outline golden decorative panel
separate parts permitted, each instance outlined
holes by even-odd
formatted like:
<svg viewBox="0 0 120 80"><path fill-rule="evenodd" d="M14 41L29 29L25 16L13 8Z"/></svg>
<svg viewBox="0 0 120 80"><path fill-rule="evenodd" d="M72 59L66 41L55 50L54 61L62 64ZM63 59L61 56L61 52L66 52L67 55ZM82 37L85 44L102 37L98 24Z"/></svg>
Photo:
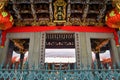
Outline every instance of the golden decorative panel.
<svg viewBox="0 0 120 80"><path fill-rule="evenodd" d="M66 20L66 5L67 5L65 1L63 0L58 0L54 2L54 22L66 22L65 18Z"/></svg>

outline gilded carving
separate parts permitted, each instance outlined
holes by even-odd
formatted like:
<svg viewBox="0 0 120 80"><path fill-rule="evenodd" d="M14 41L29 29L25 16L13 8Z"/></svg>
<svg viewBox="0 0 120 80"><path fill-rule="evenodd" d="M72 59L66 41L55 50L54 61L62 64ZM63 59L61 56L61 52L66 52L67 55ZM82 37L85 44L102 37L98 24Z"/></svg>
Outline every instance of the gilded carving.
<svg viewBox="0 0 120 80"><path fill-rule="evenodd" d="M56 23L52 22L48 22L47 25L50 26L56 26Z"/></svg>
<svg viewBox="0 0 120 80"><path fill-rule="evenodd" d="M65 22L66 16L66 5L67 5L65 1L63 0L57 0L56 2L55 0L54 7L54 17L55 21L53 22L62 22L60 21Z"/></svg>
<svg viewBox="0 0 120 80"><path fill-rule="evenodd" d="M120 0L113 0L113 5L115 5L115 7L120 13Z"/></svg>
<svg viewBox="0 0 120 80"><path fill-rule="evenodd" d="M71 18L70 21L72 24L73 25L81 25L81 21L80 18Z"/></svg>
<svg viewBox="0 0 120 80"><path fill-rule="evenodd" d="M73 24L71 22L68 22L64 23L64 26L71 26Z"/></svg>
<svg viewBox="0 0 120 80"><path fill-rule="evenodd" d="M6 2L6 0L1 0L0 3L0 11L3 10Z"/></svg>

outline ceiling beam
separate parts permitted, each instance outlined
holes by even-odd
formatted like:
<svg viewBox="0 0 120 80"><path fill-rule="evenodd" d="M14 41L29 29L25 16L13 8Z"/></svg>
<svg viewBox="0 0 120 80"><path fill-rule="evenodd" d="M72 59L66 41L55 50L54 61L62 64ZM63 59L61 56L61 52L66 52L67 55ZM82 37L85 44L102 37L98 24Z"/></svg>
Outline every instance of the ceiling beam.
<svg viewBox="0 0 120 80"><path fill-rule="evenodd" d="M71 14L71 7L70 0L68 0L68 4L67 13L67 20L68 22Z"/></svg>
<svg viewBox="0 0 120 80"><path fill-rule="evenodd" d="M105 0L102 6L103 6L101 10L100 8L100 11L98 12L100 12L98 16L97 15L97 20L98 22L102 22L102 19L105 15L106 10L107 6L106 5L109 0Z"/></svg>
<svg viewBox="0 0 120 80"><path fill-rule="evenodd" d="M13 9L15 12L19 21L20 20L23 18L21 18L19 10L17 9L15 0L11 0L13 4Z"/></svg>
<svg viewBox="0 0 120 80"><path fill-rule="evenodd" d="M37 19L36 12L34 8L34 4L32 3L35 1L31 0L30 1L31 5L31 9L34 20L36 20Z"/></svg>
<svg viewBox="0 0 120 80"><path fill-rule="evenodd" d="M86 0L86 4L84 4L85 8L83 11L83 17L82 15L83 21L84 23L86 21L86 19L88 12L89 8L89 4L90 0Z"/></svg>
<svg viewBox="0 0 120 80"><path fill-rule="evenodd" d="M108 39L105 40L101 42L101 43L96 46L95 50L99 51L102 47L108 44L110 40Z"/></svg>
<svg viewBox="0 0 120 80"><path fill-rule="evenodd" d="M53 19L53 11L52 4L52 0L49 0L49 9L50 19L51 23Z"/></svg>

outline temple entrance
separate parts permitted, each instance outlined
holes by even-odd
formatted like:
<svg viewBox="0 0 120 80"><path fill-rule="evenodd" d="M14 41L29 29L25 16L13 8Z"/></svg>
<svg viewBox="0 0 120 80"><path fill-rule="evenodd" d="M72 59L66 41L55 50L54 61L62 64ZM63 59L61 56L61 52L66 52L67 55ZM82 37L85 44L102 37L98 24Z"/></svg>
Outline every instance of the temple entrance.
<svg viewBox="0 0 120 80"><path fill-rule="evenodd" d="M97 62L97 64L100 69L101 63L105 69L106 67L107 69L108 64L110 67L109 68L113 67L112 66L112 59L113 59L112 55L112 51L110 41L110 39L100 38L94 38L90 39L90 40L92 44L91 43L92 52L92 56L93 64L96 60Z"/></svg>
<svg viewBox="0 0 120 80"><path fill-rule="evenodd" d="M71 70L73 67L74 69L74 64L76 63L75 48L75 34L73 33L46 33L46 37L45 52L45 63L47 63L50 70L51 69L53 64L55 67L53 68L58 69L59 69L60 65L63 66L60 68L65 69L67 69L69 65Z"/></svg>
<svg viewBox="0 0 120 80"><path fill-rule="evenodd" d="M8 48L5 48L6 54L3 56L7 55L7 56L9 55L8 52L10 52L10 57L11 58L6 57L6 59L10 59L5 61L7 62L8 61L12 58L13 51L10 51L13 50L16 52L19 52L19 57L21 57L20 60L22 60L22 53L27 50L29 51L28 60L30 68L31 68L32 64L36 63L35 64L36 68L39 64L42 64L43 65L47 63L48 64L48 68L51 69L53 63L55 67L55 69L58 69L60 66L61 65L63 70L68 68L73 69L75 65L76 67L77 65L77 69L81 69L83 64L85 67L83 68L87 68L88 64L90 67L92 63L92 52L98 52L94 49L98 49L96 48L99 47L98 51L100 51L99 53L100 55L97 55L96 53L97 61L103 63L101 55L103 54L105 54L101 52L106 52L105 56L109 51L109 55L108 58L112 58L109 60L112 60L112 64L116 62L117 62L118 59L115 57L119 57L114 54L115 52L116 54L116 49L114 49L114 40L112 36L112 34L100 33L93 33L75 32L62 31L58 30L60 31L41 32L38 32L29 34L29 33L25 35L24 33L19 33L14 35L11 33L9 33L8 38L6 41L8 46ZM21 44L22 46L24 48L21 48ZM105 42L105 45L102 44ZM10 44L12 45L9 46L9 43ZM97 35L99 34L100 36ZM21 35L23 36L18 36ZM17 46L16 44L17 41ZM100 46L103 45L102 47ZM92 47L92 51L91 49ZM11 50L9 50L10 48ZM21 56L20 55L21 52ZM10 63L9 61L8 63Z"/></svg>
<svg viewBox="0 0 120 80"><path fill-rule="evenodd" d="M28 61L29 44L30 40L31 39L27 38L19 39L21 38L17 38L13 39L10 39L9 42L8 49L5 62L5 66L8 65L9 65L9 66L11 69L14 63L15 68L21 68L22 69L23 68L23 64L27 61Z"/></svg>

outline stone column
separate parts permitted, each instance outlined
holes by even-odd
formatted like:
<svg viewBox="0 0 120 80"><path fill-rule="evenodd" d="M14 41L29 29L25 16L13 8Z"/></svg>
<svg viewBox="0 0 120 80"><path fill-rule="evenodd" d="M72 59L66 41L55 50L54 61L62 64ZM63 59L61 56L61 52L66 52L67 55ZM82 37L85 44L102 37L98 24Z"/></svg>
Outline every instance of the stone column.
<svg viewBox="0 0 120 80"><path fill-rule="evenodd" d="M119 63L120 60L119 53L117 48L115 44L115 40L113 38L110 40L111 42L112 47L111 45L112 48L112 52L111 56L113 60L113 64L119 64L120 62Z"/></svg>
<svg viewBox="0 0 120 80"><path fill-rule="evenodd" d="M0 64L3 63L5 63L7 52L8 54L8 51L9 39L6 39L5 43L4 48L0 48Z"/></svg>
<svg viewBox="0 0 120 80"><path fill-rule="evenodd" d="M2 53L3 49L4 48L0 48L0 65L2 62L2 57L3 51Z"/></svg>
<svg viewBox="0 0 120 80"><path fill-rule="evenodd" d="M120 45L117 47L119 58L120 59ZM120 43L120 30L117 32L119 40L119 45ZM119 62L119 64L120 64L120 63ZM119 61L120 61L120 60L119 60Z"/></svg>
<svg viewBox="0 0 120 80"><path fill-rule="evenodd" d="M43 32L39 35L41 36L40 38L40 42L39 46L40 44L39 55L39 64L44 64L45 62L45 48L46 36L45 32Z"/></svg>
<svg viewBox="0 0 120 80"><path fill-rule="evenodd" d="M39 64L44 64L45 55L44 57L45 51L45 33L41 32L36 32L35 34L34 32L30 41L31 50L30 48L29 51L29 59L28 57L29 61L29 67L31 68L33 64L37 70Z"/></svg>
<svg viewBox="0 0 120 80"><path fill-rule="evenodd" d="M29 63L31 69L32 65L36 65L35 66L36 69L38 67L38 63L39 53L39 42L40 44L39 37L40 37L39 34L41 33L37 32L39 33L34 33L31 35L32 37L30 41L30 45L28 46L32 46L30 48L32 49L29 49L29 59L28 57Z"/></svg>
<svg viewBox="0 0 120 80"><path fill-rule="evenodd" d="M0 48L0 65L2 61L1 59L3 48ZM0 45L2 41L1 38L2 31L0 29Z"/></svg>
<svg viewBox="0 0 120 80"><path fill-rule="evenodd" d="M75 33L75 47L76 59L77 68L80 68L81 60L80 47L80 38L79 33Z"/></svg>
<svg viewBox="0 0 120 80"><path fill-rule="evenodd" d="M118 50L119 62L120 62L120 46L116 48L118 49ZM120 63L119 63L119 64L120 64Z"/></svg>
<svg viewBox="0 0 120 80"><path fill-rule="evenodd" d="M80 66L83 65L85 69L86 67L87 69L88 64L89 65L91 66L92 62L92 55L91 51L90 47L91 49L90 45L90 41L88 37L87 38L87 33L77 33L76 35L76 39L77 39L75 43L76 45L76 54L77 58L76 56L77 60L77 66L80 68L82 68L78 66Z"/></svg>

